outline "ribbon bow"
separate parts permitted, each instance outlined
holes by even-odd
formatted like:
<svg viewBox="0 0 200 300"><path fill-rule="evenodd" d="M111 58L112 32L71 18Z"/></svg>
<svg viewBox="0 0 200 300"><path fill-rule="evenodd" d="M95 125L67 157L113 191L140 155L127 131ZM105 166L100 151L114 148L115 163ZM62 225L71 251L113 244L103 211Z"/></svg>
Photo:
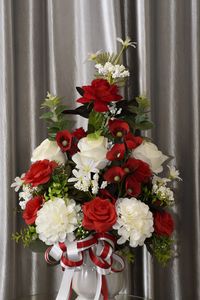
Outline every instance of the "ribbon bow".
<svg viewBox="0 0 200 300"><path fill-rule="evenodd" d="M105 275L109 274L113 272L121 272L124 268L124 262L122 258L118 255L114 253L115 239L113 236L107 233L97 233L82 240L70 242L67 240L63 243L58 243L53 246L48 248L45 253L45 258L48 264L54 264L59 261L64 273L59 291L56 300L70 300L70 295L71 287L73 276L75 271L79 271L84 259L84 255L88 252L90 258L92 262L96 267L97 275L97 285L96 292L94 300L99 300L102 292L104 300L108 300L108 293L106 280ZM121 269L113 269L113 261L117 261L121 265ZM50 258L51 256L54 260L54 261Z"/></svg>

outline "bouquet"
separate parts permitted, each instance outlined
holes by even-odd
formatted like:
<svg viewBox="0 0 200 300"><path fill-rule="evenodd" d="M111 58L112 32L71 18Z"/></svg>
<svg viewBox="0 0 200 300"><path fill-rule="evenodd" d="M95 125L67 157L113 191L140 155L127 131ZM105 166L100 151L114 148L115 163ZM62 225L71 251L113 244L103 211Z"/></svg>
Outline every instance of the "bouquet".
<svg viewBox="0 0 200 300"><path fill-rule="evenodd" d="M118 39L122 46L118 53L111 53L100 51L89 56L89 60L95 63L95 79L88 85L76 88L80 96L76 101L81 104L75 109L68 110L59 97L48 94L42 105L45 110L42 117L47 122L48 136L33 152L30 167L26 173L16 178L12 185L19 194L19 204L21 208L21 213L26 225L20 232L16 232L13 236L16 241L22 240L24 246L43 245L46 260L50 263L60 262L64 269L80 267L83 262L84 252L88 251L91 259L98 270L105 270L107 275L112 269L113 260L117 260L123 266L122 255L132 262L135 257L134 252L136 248L145 245L150 254L163 264L167 263L173 255L173 240L172 235L174 228L173 217L169 211L174 202L174 181L181 180L178 170L172 165L166 165L166 161L170 161L169 156L163 154L153 142L142 134L146 130L151 129L153 125L148 116L150 102L145 96L139 96L134 99L123 99L121 91L126 84L130 74L129 69L122 64L123 53L130 47L136 46L128 37L125 41ZM88 119L88 128L77 128L70 131L68 118L71 113ZM72 259L70 255L71 248L76 254L76 259Z"/></svg>

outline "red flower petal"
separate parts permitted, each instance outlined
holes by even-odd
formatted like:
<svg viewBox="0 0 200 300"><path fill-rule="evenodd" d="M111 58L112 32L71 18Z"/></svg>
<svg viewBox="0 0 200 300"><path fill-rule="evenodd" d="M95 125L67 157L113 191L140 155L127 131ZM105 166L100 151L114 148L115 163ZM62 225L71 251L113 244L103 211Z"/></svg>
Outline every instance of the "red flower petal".
<svg viewBox="0 0 200 300"><path fill-rule="evenodd" d="M136 180L134 176L128 176L126 179L126 190L127 194L131 196L136 197L141 193L141 183Z"/></svg>
<svg viewBox="0 0 200 300"><path fill-rule="evenodd" d="M158 211L153 214L154 218L154 229L156 234L166 236L170 236L172 233L174 229L174 222L171 216L168 212L164 211Z"/></svg>
<svg viewBox="0 0 200 300"><path fill-rule="evenodd" d="M125 170L124 172L123 168L116 166L114 166L110 168L104 173L103 177L105 178L103 179L109 182L117 182L121 181L125 174Z"/></svg>
<svg viewBox="0 0 200 300"><path fill-rule="evenodd" d="M58 145L61 149L64 153L65 152L71 148L72 137L71 133L67 130L65 130L57 132L56 136L56 140Z"/></svg>
<svg viewBox="0 0 200 300"><path fill-rule="evenodd" d="M143 139L142 138L138 136L134 136L133 134L129 132L125 137L125 141L127 148L131 150L134 149L140 145L143 141Z"/></svg>
<svg viewBox="0 0 200 300"><path fill-rule="evenodd" d="M106 157L108 160L113 161L122 160L124 158L125 150L125 145L123 144L116 144L111 148L112 149L108 151Z"/></svg>
<svg viewBox="0 0 200 300"><path fill-rule="evenodd" d="M94 102L94 110L99 112L103 112L108 111L108 103L112 101L117 101L122 99L122 96L118 94L118 87L115 85L110 85L107 80L101 79L95 79L97 80L93 80L90 86L83 86L82 88L84 93L82 98L77 99L77 102L82 103Z"/></svg>
<svg viewBox="0 0 200 300"><path fill-rule="evenodd" d="M27 202L26 207L23 213L23 219L24 219L26 224L29 225L30 225L34 223L37 216L37 212L41 207L44 200L42 196L37 196Z"/></svg>
<svg viewBox="0 0 200 300"><path fill-rule="evenodd" d="M152 175L152 173L148 164L140 160L133 158L129 158L125 164L123 166L124 171L127 173L131 174L133 176L134 174L135 179L139 182L148 182L148 181Z"/></svg>
<svg viewBox="0 0 200 300"><path fill-rule="evenodd" d="M54 168L58 166L58 165L56 162L45 159L46 160L35 161L37 162L33 163L28 171L22 179L24 180L26 184L30 184L34 187L48 182L50 179Z"/></svg>
<svg viewBox="0 0 200 300"><path fill-rule="evenodd" d="M115 203L117 199L112 195L110 193L107 189L101 189L100 188L99 193L101 197L101 198L105 199L109 199L112 203Z"/></svg>
<svg viewBox="0 0 200 300"><path fill-rule="evenodd" d="M112 120L110 120L109 123L109 129L113 136L117 137L121 137L127 135L130 129L129 130L129 126L128 123L122 120L116 119Z"/></svg>
<svg viewBox="0 0 200 300"><path fill-rule="evenodd" d="M112 227L116 222L117 216L114 204L113 205L110 201L100 198L101 197L96 197L96 198L90 201L85 203L82 207L84 216L82 223L82 224L85 228L90 230L94 230L98 232L105 232L111 229Z"/></svg>

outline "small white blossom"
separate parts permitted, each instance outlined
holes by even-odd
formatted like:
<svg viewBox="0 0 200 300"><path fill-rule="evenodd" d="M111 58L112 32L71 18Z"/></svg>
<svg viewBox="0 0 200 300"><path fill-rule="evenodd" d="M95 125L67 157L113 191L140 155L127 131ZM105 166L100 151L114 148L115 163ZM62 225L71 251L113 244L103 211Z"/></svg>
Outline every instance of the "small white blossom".
<svg viewBox="0 0 200 300"><path fill-rule="evenodd" d="M102 53L102 50L99 50L95 53L88 53L88 60L91 61L95 61L98 56L98 55Z"/></svg>
<svg viewBox="0 0 200 300"><path fill-rule="evenodd" d="M54 200L50 200L44 203L43 207L37 212L37 217L35 222L36 226L36 231L39 235L39 239L44 242L48 245L52 245L58 242L64 242L66 238L72 239L74 230L78 227L78 211L80 210L80 206L77 206L74 200L69 200L71 199L66 200L59 198L55 198Z"/></svg>
<svg viewBox="0 0 200 300"><path fill-rule="evenodd" d="M19 198L21 201L20 200L19 204L22 210L24 210L26 207L27 202L33 198L33 193L34 189L27 185L24 185L21 192L19 194ZM24 200L21 200L22 199Z"/></svg>
<svg viewBox="0 0 200 300"><path fill-rule="evenodd" d="M121 38L118 37L117 40L119 42L125 47L128 48L130 46L136 48L137 43L136 42L132 42L130 38L130 37L127 36L127 37L124 42Z"/></svg>
<svg viewBox="0 0 200 300"><path fill-rule="evenodd" d="M153 185L156 184L159 186L166 186L168 182L170 182L172 181L168 178L162 178L158 176L154 175L152 181Z"/></svg>
<svg viewBox="0 0 200 300"><path fill-rule="evenodd" d="M108 184L108 182L107 181L103 181L100 187L100 189L104 189Z"/></svg>
<svg viewBox="0 0 200 300"><path fill-rule="evenodd" d="M120 114L122 110L122 108L119 108L119 110L116 106L116 103L115 102L111 102L109 105L109 110L112 116L114 116Z"/></svg>
<svg viewBox="0 0 200 300"><path fill-rule="evenodd" d="M179 177L180 173L179 170L178 170L173 166L168 166L170 165L166 166L169 168L169 178L173 180L177 180L182 181L182 179L183 178Z"/></svg>
<svg viewBox="0 0 200 300"><path fill-rule="evenodd" d="M158 197L162 202L162 200L169 202L174 202L174 194L172 190L168 187L164 186L160 186L156 184L154 184L152 190Z"/></svg>
<svg viewBox="0 0 200 300"><path fill-rule="evenodd" d="M100 64L96 64L95 67L98 71L99 74L105 76L110 76L114 79L119 78L124 78L130 76L130 75L129 71L125 68L125 66L117 64L118 65L113 65L112 63L108 62L106 62L105 65Z"/></svg>
<svg viewBox="0 0 200 300"><path fill-rule="evenodd" d="M116 209L118 217L117 222L113 227L113 228L118 230L118 234L121 236L117 243L122 244L129 241L131 247L143 246L145 239L151 237L153 230L154 232L153 223L153 216L149 209L149 206L133 197L131 198L121 198L117 200L116 205Z"/></svg>
<svg viewBox="0 0 200 300"><path fill-rule="evenodd" d="M88 191L91 183L91 174L90 172L86 172L81 170L76 170L75 168L72 172L75 177L70 178L69 177L68 182L77 182L74 185L74 187L80 190L84 191Z"/></svg>
<svg viewBox="0 0 200 300"><path fill-rule="evenodd" d="M22 178L26 175L24 174L23 174L19 177L17 177L13 180L15 180L11 185L12 188L15 188L15 190L17 193L22 186L24 182L24 180Z"/></svg>

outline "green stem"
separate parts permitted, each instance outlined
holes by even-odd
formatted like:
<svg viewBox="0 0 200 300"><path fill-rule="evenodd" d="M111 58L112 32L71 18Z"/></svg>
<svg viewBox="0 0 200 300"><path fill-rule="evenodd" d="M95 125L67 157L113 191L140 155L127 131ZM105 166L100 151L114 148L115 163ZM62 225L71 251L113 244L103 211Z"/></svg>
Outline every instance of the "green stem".
<svg viewBox="0 0 200 300"><path fill-rule="evenodd" d="M117 57L114 62L114 64L118 64L121 56L123 52L126 48L127 47L123 46L120 51Z"/></svg>

